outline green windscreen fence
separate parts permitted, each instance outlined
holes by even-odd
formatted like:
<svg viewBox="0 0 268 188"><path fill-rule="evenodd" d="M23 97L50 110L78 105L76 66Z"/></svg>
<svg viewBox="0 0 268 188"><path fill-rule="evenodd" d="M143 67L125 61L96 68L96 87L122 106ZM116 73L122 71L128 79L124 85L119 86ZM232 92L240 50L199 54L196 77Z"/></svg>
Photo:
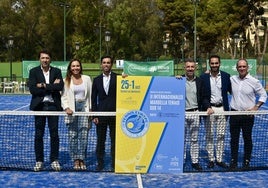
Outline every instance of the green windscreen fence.
<svg viewBox="0 0 268 188"><path fill-rule="evenodd" d="M174 76L174 62L173 60L165 61L154 61L148 62L128 61L124 60L123 67L124 73L128 75L148 76Z"/></svg>
<svg viewBox="0 0 268 188"><path fill-rule="evenodd" d="M29 78L29 72L31 68L32 70L32 68L37 66L41 64L40 63L39 61L23 61L23 78ZM67 69L67 67L69 62L59 61L52 61L51 64L51 66L57 67L57 68L61 69L62 72L62 76L65 77Z"/></svg>
<svg viewBox="0 0 268 188"><path fill-rule="evenodd" d="M221 70L226 72L230 74L231 75L236 75L238 74L236 68L237 59L221 59L221 64L220 68ZM256 71L257 63L256 59L247 59L249 66L249 71L251 75L255 77L256 75ZM209 69L209 64L207 60L207 66Z"/></svg>
<svg viewBox="0 0 268 188"><path fill-rule="evenodd" d="M123 66L122 66L125 74L131 75L152 76L174 76L174 62L173 60L165 61L155 61L147 62L133 61L129 61L123 60ZM235 59L221 59L221 67L220 69L232 75L236 75L237 74L236 65L237 60ZM38 61L23 61L23 78L28 78L29 76L29 70L34 67L38 66L41 63ZM57 67L61 69L63 77L65 77L68 64L68 62L60 61L53 61L51 64L52 66ZM256 59L248 59L249 67L249 71L252 76L256 76L258 74L256 73L257 67L257 63ZM208 60L207 62L207 67L209 67Z"/></svg>

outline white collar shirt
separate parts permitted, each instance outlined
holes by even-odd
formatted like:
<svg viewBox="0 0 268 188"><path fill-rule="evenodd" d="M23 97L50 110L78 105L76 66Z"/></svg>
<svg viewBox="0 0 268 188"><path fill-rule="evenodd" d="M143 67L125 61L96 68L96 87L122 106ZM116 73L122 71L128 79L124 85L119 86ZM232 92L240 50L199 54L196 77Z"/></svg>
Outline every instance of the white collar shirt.
<svg viewBox="0 0 268 188"><path fill-rule="evenodd" d="M231 77L232 92L232 96L230 104L231 109L237 110L239 111L243 111L253 108L256 103L256 98L258 95L259 99L257 100L265 103L267 99L267 94L265 90L261 84L259 80L253 77L249 74L247 74L245 78L241 79L238 75L232 76Z"/></svg>
<svg viewBox="0 0 268 188"><path fill-rule="evenodd" d="M220 72L219 72L216 77L215 77L210 74L210 78L211 94L211 103L222 103L222 87L221 76Z"/></svg>
<svg viewBox="0 0 268 188"><path fill-rule="evenodd" d="M41 65L42 72L43 70L43 76L44 74L46 84L49 84L50 72L50 68L51 70L50 66L49 69L46 73L43 69ZM43 100L43 102L54 102L53 98L51 94L48 94L47 96L46 94Z"/></svg>
<svg viewBox="0 0 268 188"><path fill-rule="evenodd" d="M104 74L103 75L103 87L105 91L105 92L108 96L110 81L111 74L110 72L108 76Z"/></svg>

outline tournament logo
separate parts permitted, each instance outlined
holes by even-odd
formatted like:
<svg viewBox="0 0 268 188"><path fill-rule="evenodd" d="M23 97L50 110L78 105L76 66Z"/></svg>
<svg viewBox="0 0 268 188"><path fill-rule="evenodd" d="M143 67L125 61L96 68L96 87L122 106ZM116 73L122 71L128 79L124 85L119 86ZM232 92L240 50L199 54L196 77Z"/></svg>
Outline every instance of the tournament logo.
<svg viewBox="0 0 268 188"><path fill-rule="evenodd" d="M128 136L134 138L142 137L148 131L149 125L149 120L145 113L144 113L141 111L130 111L124 115L122 119L122 123L121 124L123 132Z"/></svg>

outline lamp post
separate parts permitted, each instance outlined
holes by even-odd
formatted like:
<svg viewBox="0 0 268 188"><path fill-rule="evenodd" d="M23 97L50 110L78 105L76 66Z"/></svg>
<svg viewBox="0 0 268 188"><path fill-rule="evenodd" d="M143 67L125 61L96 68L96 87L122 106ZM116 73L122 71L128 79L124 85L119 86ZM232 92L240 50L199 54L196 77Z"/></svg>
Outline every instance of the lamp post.
<svg viewBox="0 0 268 188"><path fill-rule="evenodd" d="M109 31L105 31L105 35L106 49L107 56L109 53L108 43L110 42L111 38L111 32Z"/></svg>
<svg viewBox="0 0 268 188"><path fill-rule="evenodd" d="M64 62L66 62L66 8L69 8L70 6L70 4L65 1L63 2L61 1L57 3L53 3L58 6L63 7L64 24L63 27L64 33L63 35L64 39L63 37L64 43L64 47L63 45L64 51Z"/></svg>
<svg viewBox="0 0 268 188"><path fill-rule="evenodd" d="M168 48L168 44L170 41L171 32L168 30L166 30L164 35L163 38L163 48L165 52L165 56L167 56Z"/></svg>
<svg viewBox="0 0 268 188"><path fill-rule="evenodd" d="M187 37L189 33L190 32L186 31L182 34L181 43L181 62L184 62L184 51L187 47L188 49L187 41Z"/></svg>
<svg viewBox="0 0 268 188"><path fill-rule="evenodd" d="M76 59L78 55L78 51L80 48L80 42L75 42L75 49L76 51L75 54Z"/></svg>
<svg viewBox="0 0 268 188"><path fill-rule="evenodd" d="M163 48L165 52L165 58L167 55L168 42L169 41L165 40L163 42Z"/></svg>
<svg viewBox="0 0 268 188"><path fill-rule="evenodd" d="M190 0L193 2L194 6L194 60L196 63L197 57L196 53L197 55L197 30L196 23L196 19L197 5L199 4L200 0Z"/></svg>
<svg viewBox="0 0 268 188"><path fill-rule="evenodd" d="M99 27L99 49L100 53L99 51L100 60L101 62L102 52L102 27L101 22L100 20Z"/></svg>
<svg viewBox="0 0 268 188"><path fill-rule="evenodd" d="M80 48L80 43L79 42L75 42L75 48L77 52Z"/></svg>
<svg viewBox="0 0 268 188"><path fill-rule="evenodd" d="M236 58L237 52L237 47L239 40L239 34L235 33L233 38L234 38L235 47L234 50L234 58Z"/></svg>
<svg viewBox="0 0 268 188"><path fill-rule="evenodd" d="M12 81L12 51L14 40L12 35L10 35L8 41L8 47L10 51L10 81Z"/></svg>
<svg viewBox="0 0 268 188"><path fill-rule="evenodd" d="M105 25L102 25L102 17L100 13L100 18L99 23L94 24L94 26L99 28L99 32L98 30L99 34L99 60L101 60L102 54L102 28L105 28Z"/></svg>
<svg viewBox="0 0 268 188"><path fill-rule="evenodd" d="M243 40L241 40L240 44L241 42L241 58L244 58L244 49L247 43L247 41Z"/></svg>

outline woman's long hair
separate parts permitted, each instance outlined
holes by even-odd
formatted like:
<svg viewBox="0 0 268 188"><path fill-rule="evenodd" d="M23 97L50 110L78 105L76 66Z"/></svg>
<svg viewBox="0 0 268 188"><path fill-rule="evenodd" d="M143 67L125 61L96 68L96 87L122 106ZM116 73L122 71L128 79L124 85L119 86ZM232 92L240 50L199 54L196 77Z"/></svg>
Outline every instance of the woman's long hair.
<svg viewBox="0 0 268 188"><path fill-rule="evenodd" d="M82 64L79 59L74 59L70 60L70 61L68 65L67 70L65 81L65 82L67 85L67 87L70 87L70 84L72 75L71 66L72 62L76 61L79 62L80 66L80 75L82 75Z"/></svg>

